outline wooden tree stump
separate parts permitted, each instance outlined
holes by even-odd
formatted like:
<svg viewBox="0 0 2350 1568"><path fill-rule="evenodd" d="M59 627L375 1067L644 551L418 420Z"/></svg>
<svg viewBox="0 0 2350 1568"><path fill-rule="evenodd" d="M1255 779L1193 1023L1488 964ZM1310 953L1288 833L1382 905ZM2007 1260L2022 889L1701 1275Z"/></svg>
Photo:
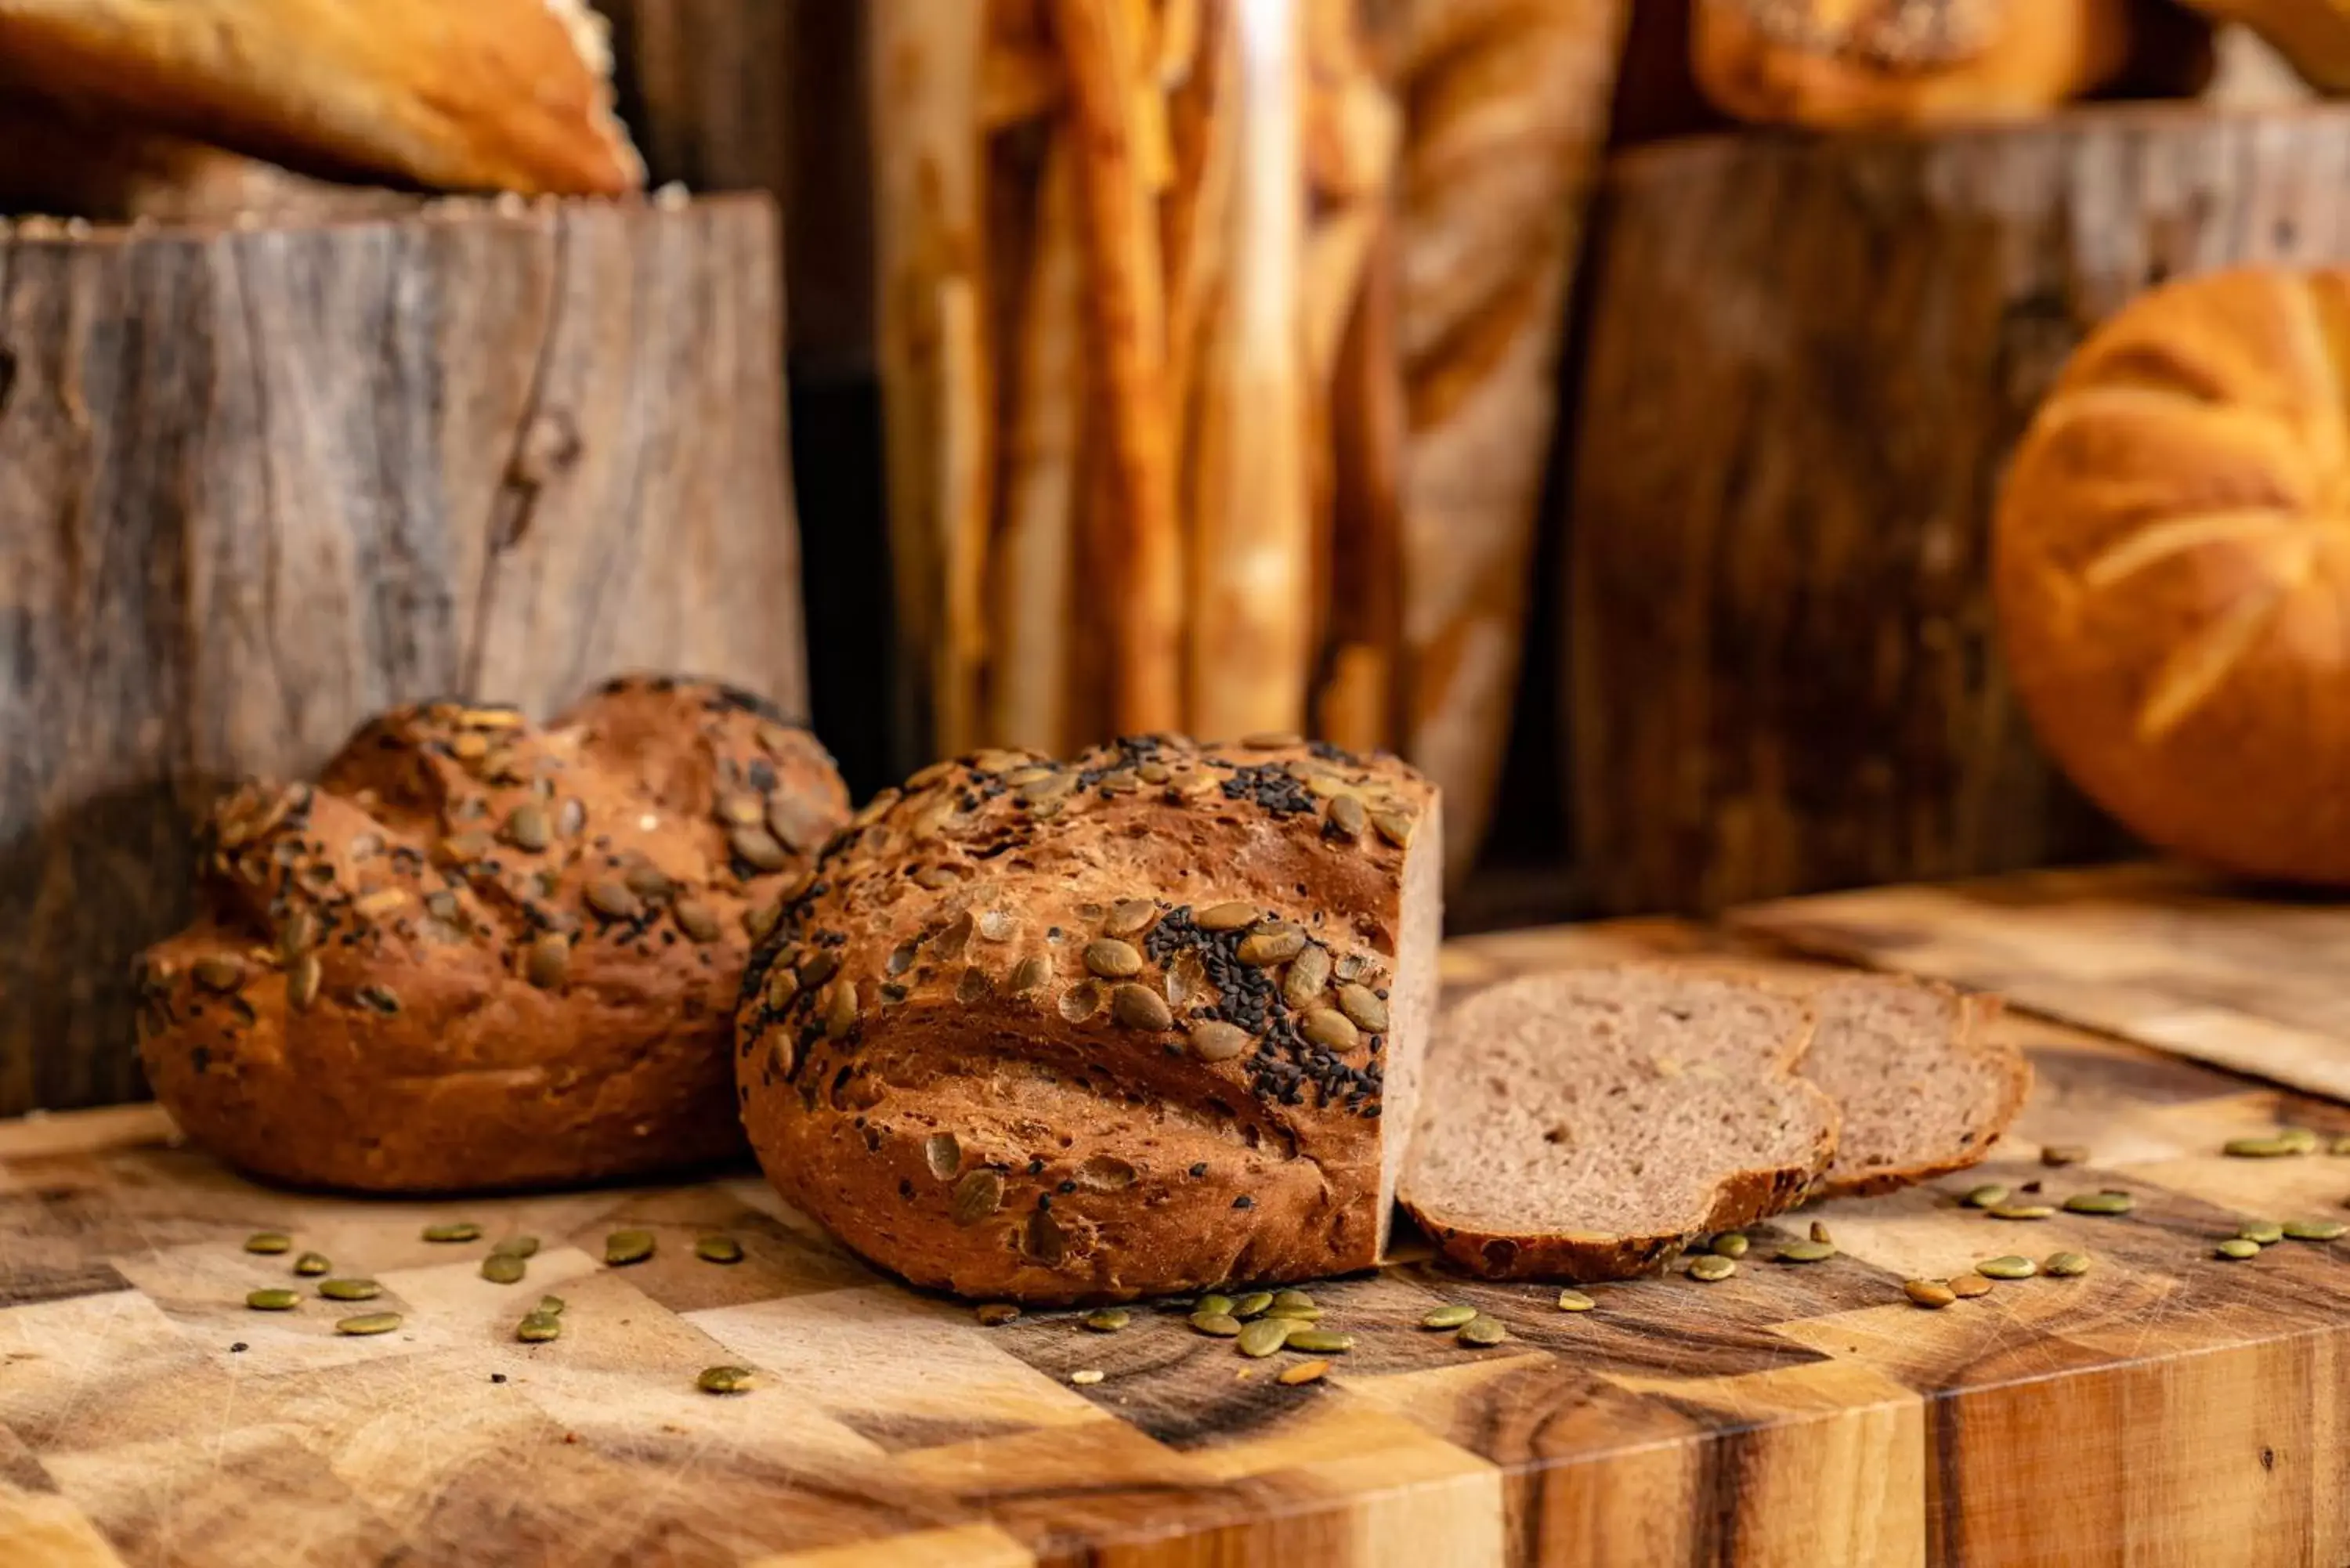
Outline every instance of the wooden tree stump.
<svg viewBox="0 0 2350 1568"><path fill-rule="evenodd" d="M400 218L291 227L68 230L52 223L0 225L0 1114L132 1097L139 1091L125 976L131 954L185 919L192 820L224 782L250 772L295 774L316 766L365 715L391 703L443 694L515 701L541 715L620 668L675 668L730 679L796 708L805 701L796 541L784 459L775 213L764 197L687 204L436 203Z"/></svg>
<svg viewBox="0 0 2350 1568"><path fill-rule="evenodd" d="M2064 784L2033 746L1997 660L1986 583L1990 511L2003 462L2053 376L2089 327L2144 287L2168 276L2246 262L2341 263L2350 253L2350 108L2220 118L2189 107L2089 109L2031 125L1904 139L1708 138L1627 153L1611 173L1603 201L1573 495L1568 720L1576 836L1589 891L1607 910L1700 909L1830 887L1980 873L2098 855L2119 838Z"/></svg>

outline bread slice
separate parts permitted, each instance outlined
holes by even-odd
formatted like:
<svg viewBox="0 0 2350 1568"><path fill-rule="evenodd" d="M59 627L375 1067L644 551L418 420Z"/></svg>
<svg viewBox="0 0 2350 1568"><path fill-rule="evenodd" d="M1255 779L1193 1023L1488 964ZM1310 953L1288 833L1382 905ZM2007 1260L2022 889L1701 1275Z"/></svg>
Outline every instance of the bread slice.
<svg viewBox="0 0 2350 1568"><path fill-rule="evenodd" d="M1804 1000L1748 981L1659 965L1632 965L1523 978L1478 992L1440 1019L1400 1200L1453 1265L1487 1278L1620 1279L1649 1270L1696 1237L1778 1213L1799 1200L1835 1155L1840 1116L1834 1101L1798 1072L1814 1031L1814 1012Z"/></svg>
<svg viewBox="0 0 2350 1568"><path fill-rule="evenodd" d="M1808 993L1818 1022L1813 1044L1802 1065L1803 1076L1836 1100L1844 1117L1835 1158L1814 1184L1814 1196L1864 1196L1887 1191L1978 1164L2018 1112L2031 1086L2031 1071L2020 1050L1991 1037L1991 1025L2001 1007L1998 998L1960 993L1942 984L1894 976L1854 976L1831 981Z"/></svg>

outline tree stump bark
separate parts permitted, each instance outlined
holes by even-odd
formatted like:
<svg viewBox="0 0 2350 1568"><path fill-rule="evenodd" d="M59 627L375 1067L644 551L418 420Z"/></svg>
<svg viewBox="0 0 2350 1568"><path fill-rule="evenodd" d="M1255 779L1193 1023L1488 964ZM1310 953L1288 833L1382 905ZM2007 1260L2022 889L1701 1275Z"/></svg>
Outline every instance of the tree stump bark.
<svg viewBox="0 0 2350 1568"><path fill-rule="evenodd" d="M1981 873L2102 854L2121 843L2037 753L2000 670L1987 592L1989 521L2002 466L2056 370L2090 327L2136 293L2166 277L2244 262L2342 263L2350 254L2350 109L2222 118L2185 106L2084 109L2033 125L1898 139L1711 138L1647 149L1622 158L1605 190L1573 488L1567 714L1580 868L1603 909L1705 909L1829 887Z"/></svg>
<svg viewBox="0 0 2350 1568"><path fill-rule="evenodd" d="M805 701L796 541L784 458L776 218L764 197L682 204L435 203L400 218L273 228L82 229L47 223L0 223L0 1115L133 1097L139 1087L125 977L131 954L186 919L192 820L226 780L311 770L368 714L391 703L443 694L513 701L543 714L618 669L673 668L730 679L798 708Z"/></svg>

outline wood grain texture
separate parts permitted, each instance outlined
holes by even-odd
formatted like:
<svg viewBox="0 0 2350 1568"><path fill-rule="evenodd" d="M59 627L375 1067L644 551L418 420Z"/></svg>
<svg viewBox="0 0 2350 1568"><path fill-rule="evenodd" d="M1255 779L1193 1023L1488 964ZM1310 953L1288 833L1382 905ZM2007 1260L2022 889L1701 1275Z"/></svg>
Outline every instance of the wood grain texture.
<svg viewBox="0 0 2350 1568"><path fill-rule="evenodd" d="M1412 1255L1312 1293L1357 1345L1319 1384L1282 1386L1276 1362L1249 1362L1155 1307L1111 1335L1042 1313L997 1329L867 1273L749 1175L697 1184L445 1204L366 1203L261 1189L173 1143L161 1113L144 1106L0 1125L0 1561L306 1567L394 1558L456 1568L523 1561L859 1568L902 1564L1731 1565L2307 1564L2350 1555L2350 1440L2336 1414L2350 1382L2350 1259L2342 1247L2286 1242L2241 1265L2209 1255L2244 1217L2329 1213L2350 1189L2350 1159L2225 1160L2220 1141L2282 1121L2350 1130L2350 1113L2117 1043L2022 1021L2040 1086L1985 1176L1788 1219L1828 1223L1845 1255L1804 1269L1764 1262L1765 1242L1722 1284L1666 1279L1593 1287L1596 1312L1559 1313L1552 1288L1454 1282ZM1447 950L1447 981L1462 991L1529 970L1669 950L1751 962L1704 930L1659 923L1477 939ZM267 1226L380 1281L407 1324L381 1339L338 1338L324 1303L280 1315L243 1309L245 1291L286 1280L286 1259L242 1252L244 1235ZM1898 1283L1997 1254L2092 1253L2087 1277L2022 1282L1936 1314L1908 1305ZM2132 1217L2006 1224L1955 1204L1971 1179L2136 1191ZM1470 1301L1507 1323L1511 1339L1482 1353L1416 1326L1437 1301ZM545 1241L518 1288L477 1277L485 1244L514 1232ZM523 1346L511 1336L522 1303L550 1289L568 1302L560 1341ZM657 1256L627 1270L600 1265L603 1235L624 1223L656 1231ZM756 1368L767 1386L732 1400L695 1393L697 1370L723 1361ZM748 1256L731 1269L698 1262L691 1243L712 1230L738 1237ZM422 1225L463 1217L485 1227L471 1247L423 1243ZM2091 1164L2051 1171L2035 1160L2043 1141L2089 1145Z"/></svg>
<svg viewBox="0 0 2350 1568"><path fill-rule="evenodd" d="M2291 892L2275 898L2176 866L2141 864L2085 870L2033 872L1942 886L1894 887L1773 902L1732 913L1736 926L1804 950L2004 992L2017 1004L2078 1025L2107 1031L2149 1046L2334 1098L2350 1099L2350 904Z"/></svg>
<svg viewBox="0 0 2350 1568"><path fill-rule="evenodd" d="M447 694L513 701L541 715L615 670L649 666L716 676L805 705L795 542L784 459L775 213L763 198L687 205L439 203L412 217L264 229L101 230L73 239L54 225L0 227L0 1108L61 1107L124 1099L139 1092L126 968L133 952L186 921L191 827L219 786L250 772L296 775L315 767L366 715L396 702Z"/></svg>
<svg viewBox="0 0 2350 1568"><path fill-rule="evenodd" d="M1829 888L1963 876L2098 857L2116 848L2112 834L2063 784L2033 744L1995 659L1986 581L1990 506L2001 467L2055 370L2089 328L2155 280L2250 261L2336 262L2350 254L2350 109L2333 107L2221 117L2175 106L2081 109L2014 129L1871 139L1705 138L1641 150L1619 160L1604 192L1573 496L1568 674L1573 791L1582 870L1606 911L1704 909Z"/></svg>

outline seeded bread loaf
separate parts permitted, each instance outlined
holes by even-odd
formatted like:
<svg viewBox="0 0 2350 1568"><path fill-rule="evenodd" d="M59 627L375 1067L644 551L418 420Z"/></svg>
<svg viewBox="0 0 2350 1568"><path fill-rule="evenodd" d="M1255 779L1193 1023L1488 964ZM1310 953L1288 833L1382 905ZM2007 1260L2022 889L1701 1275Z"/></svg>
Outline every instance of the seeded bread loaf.
<svg viewBox="0 0 2350 1568"><path fill-rule="evenodd" d="M241 787L214 811L203 845L199 919L140 961L141 1057L157 1095L196 1141L245 1169L299 1184L385 1191L527 1187L639 1173L725 1158L741 1148L728 1045L733 1002L754 936L772 929L784 896L806 886L808 857L848 815L845 789L820 745L755 697L720 686L637 677L615 682L546 730L507 709L441 703L400 709L363 727L311 785Z"/></svg>
<svg viewBox="0 0 2350 1568"><path fill-rule="evenodd" d="M1380 1254L1419 1073L1440 934L1440 817L1435 791L1402 764L1266 735L1238 745L1199 747L1179 738L1133 739L1060 764L1006 751L932 765L865 807L752 961L741 1005L738 1064L751 1142L778 1190L866 1257L924 1287L1029 1302L1121 1299L1230 1282L1305 1279L1371 1267Z"/></svg>
<svg viewBox="0 0 2350 1568"><path fill-rule="evenodd" d="M1809 992L1818 1026L1802 1068L1804 1077L1836 1100L1843 1119L1835 1158L1813 1186L1814 1197L1866 1196L1889 1191L1980 1163L2021 1108L2031 1085L2031 1070L2021 1052L1990 1033L2002 1006L1996 997L1960 993L1946 985L1896 976L1854 976L1833 981Z"/></svg>
<svg viewBox="0 0 2350 1568"><path fill-rule="evenodd" d="M1748 1223L1797 1203L1835 1153L1839 1118L1835 1103L1797 1072L1814 1033L1814 1014L1801 998L1752 982L1660 965L1632 965L1523 978L1484 990L1445 1013L1428 1070L1443 1090L1423 1100L1400 1198L1449 1263L1482 1277L1606 1280L1646 1272L1702 1234Z"/></svg>

